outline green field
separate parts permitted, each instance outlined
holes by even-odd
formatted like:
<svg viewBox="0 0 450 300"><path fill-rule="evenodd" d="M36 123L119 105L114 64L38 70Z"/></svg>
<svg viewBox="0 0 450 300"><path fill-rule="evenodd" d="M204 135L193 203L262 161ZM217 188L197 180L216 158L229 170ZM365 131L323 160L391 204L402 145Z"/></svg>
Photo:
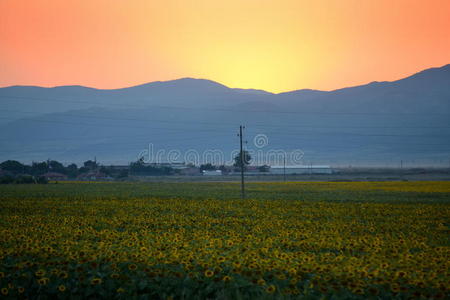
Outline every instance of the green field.
<svg viewBox="0 0 450 300"><path fill-rule="evenodd" d="M40 299L50 298L207 299L302 299L367 299L448 298L450 274L450 182L382 182L248 183L246 200L240 200L239 183L78 183L72 182L43 185L0 185L0 232L2 239L0 247L0 296L13 299L19 298Z"/></svg>

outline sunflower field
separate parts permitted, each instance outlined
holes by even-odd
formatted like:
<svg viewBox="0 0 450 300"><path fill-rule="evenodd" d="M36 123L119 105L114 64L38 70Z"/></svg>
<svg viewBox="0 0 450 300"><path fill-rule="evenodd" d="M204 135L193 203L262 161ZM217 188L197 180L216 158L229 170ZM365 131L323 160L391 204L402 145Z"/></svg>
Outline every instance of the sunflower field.
<svg viewBox="0 0 450 300"><path fill-rule="evenodd" d="M450 182L349 182L293 183L252 183L248 185L248 199L239 200L239 185L235 183L63 183L43 185L0 185L0 298L11 299L104 299L408 299L415 298L450 299Z"/></svg>

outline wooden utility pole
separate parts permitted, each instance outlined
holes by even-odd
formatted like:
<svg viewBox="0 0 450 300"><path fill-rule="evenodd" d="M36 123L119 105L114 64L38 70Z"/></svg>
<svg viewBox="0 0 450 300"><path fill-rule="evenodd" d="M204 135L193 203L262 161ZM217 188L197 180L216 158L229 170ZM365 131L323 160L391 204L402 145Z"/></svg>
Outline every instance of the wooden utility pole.
<svg viewBox="0 0 450 300"><path fill-rule="evenodd" d="M401 160L400 163L400 176L403 181L403 160Z"/></svg>
<svg viewBox="0 0 450 300"><path fill-rule="evenodd" d="M286 154L284 154L284 162L283 169L284 181L286 181Z"/></svg>
<svg viewBox="0 0 450 300"><path fill-rule="evenodd" d="M243 142L243 138L242 140L243 134L243 128L245 128L245 127L241 125L240 128L239 134L240 140L240 158L241 176L241 198L244 199L245 197L244 178L244 161Z"/></svg>

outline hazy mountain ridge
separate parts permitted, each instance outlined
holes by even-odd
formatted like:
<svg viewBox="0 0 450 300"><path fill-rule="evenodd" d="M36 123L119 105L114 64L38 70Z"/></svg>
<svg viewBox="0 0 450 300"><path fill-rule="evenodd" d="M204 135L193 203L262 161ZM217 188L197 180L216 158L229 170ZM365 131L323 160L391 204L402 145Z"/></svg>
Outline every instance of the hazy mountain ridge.
<svg viewBox="0 0 450 300"><path fill-rule="evenodd" d="M66 86L47 88L28 86L15 86L0 89L0 106L2 110L0 128L0 159L16 158L25 161L53 158L65 161L77 160L96 155L104 161L117 162L126 162L135 158L141 149L152 142L162 148L193 149L200 151L211 148L230 151L236 148L236 128L241 124L247 125L246 133L250 149L253 136L262 133L269 137L269 147L288 150L301 149L305 152L305 160L318 162L343 161L351 159L370 160L388 160L406 156L410 159L431 158L441 159L450 155L450 64L442 67L425 70L403 79L391 82L373 82L365 85L340 89L334 91L300 90L284 93L274 94L260 90L230 88L210 80L186 78L163 82L154 82L126 88L106 90L77 86Z"/></svg>

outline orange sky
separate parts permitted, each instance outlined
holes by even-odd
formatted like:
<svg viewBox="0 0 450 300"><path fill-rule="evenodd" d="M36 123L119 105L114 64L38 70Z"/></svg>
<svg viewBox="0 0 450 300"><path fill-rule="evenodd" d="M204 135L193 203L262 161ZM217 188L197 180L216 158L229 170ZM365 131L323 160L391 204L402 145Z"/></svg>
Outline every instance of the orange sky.
<svg viewBox="0 0 450 300"><path fill-rule="evenodd" d="M101 88L117 88L158 80L168 80L183 77L205 78L217 81L231 87L256 88L277 92L306 88L328 90L365 83L376 80L396 80L423 69L450 63L450 0L444 0L304 0L202 0L4 0L0 0L0 87L19 84L48 86L78 84Z"/></svg>

